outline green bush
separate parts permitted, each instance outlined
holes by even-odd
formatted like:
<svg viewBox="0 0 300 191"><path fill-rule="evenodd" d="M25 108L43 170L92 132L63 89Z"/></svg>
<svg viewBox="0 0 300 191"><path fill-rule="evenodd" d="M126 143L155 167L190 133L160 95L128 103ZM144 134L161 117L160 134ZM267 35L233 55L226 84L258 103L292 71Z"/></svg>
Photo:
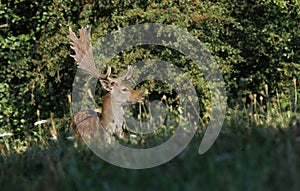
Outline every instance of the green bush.
<svg viewBox="0 0 300 191"><path fill-rule="evenodd" d="M149 22L173 25L185 29L204 43L214 56L222 71L226 83L229 99L237 98L241 91L246 92L260 92L267 83L270 95L279 92L286 92L288 101L292 99L297 100L298 85L295 89L293 79L299 82L300 31L299 24L300 10L298 1L273 0L263 1L216 1L212 0L198 1L124 1L118 0L110 2L106 1L75 1L51 0L41 1L15 0L0 4L0 38L0 94L0 132L14 132L14 138L22 140L27 136L34 136L34 122L41 119L48 119L53 112L56 118L70 118L70 106L67 100L67 95L71 94L72 84L76 69L76 65L69 55L72 54L67 37L69 25L75 30L87 24L92 25L92 37L93 43L107 34L120 28L136 24ZM190 76L201 98L204 113L209 107L209 89L206 85L202 73L194 68L193 63L178 52L164 47L140 46L127 49L112 59L111 64L116 75L128 64L148 58L158 58L174 63ZM163 93L165 89L154 85L148 84L153 87L153 91ZM35 114L39 110L40 115Z"/></svg>

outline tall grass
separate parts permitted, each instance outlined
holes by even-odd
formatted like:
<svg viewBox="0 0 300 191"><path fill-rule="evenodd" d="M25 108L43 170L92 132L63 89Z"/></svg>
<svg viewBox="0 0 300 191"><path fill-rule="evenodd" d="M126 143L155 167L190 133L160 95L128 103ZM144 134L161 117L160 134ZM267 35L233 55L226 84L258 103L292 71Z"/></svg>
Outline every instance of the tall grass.
<svg viewBox="0 0 300 191"><path fill-rule="evenodd" d="M83 143L74 148L74 140L68 139L72 134L69 129L71 113L66 115L64 119L58 119L52 114L46 122L37 125L37 132L26 138L21 142L13 139L13 136L0 137L0 190L159 190L283 190L300 190L300 184L298 180L300 173L300 119L297 86L296 81L293 81L294 85L290 94L279 92L273 96L269 95L267 84L260 94L251 93L245 97L240 97L240 103L233 108L228 108L226 118L221 132L216 142L210 150L203 155L199 155L197 151L204 132L200 129L186 150L169 162L155 168L140 170L123 169L112 165L95 156ZM164 136L169 136L175 129L169 128L173 124L164 124L164 128L157 131L156 136L141 137L139 141L129 143L137 146L143 144L148 145L159 144ZM167 108L176 114L181 114L176 108L169 107Z"/></svg>

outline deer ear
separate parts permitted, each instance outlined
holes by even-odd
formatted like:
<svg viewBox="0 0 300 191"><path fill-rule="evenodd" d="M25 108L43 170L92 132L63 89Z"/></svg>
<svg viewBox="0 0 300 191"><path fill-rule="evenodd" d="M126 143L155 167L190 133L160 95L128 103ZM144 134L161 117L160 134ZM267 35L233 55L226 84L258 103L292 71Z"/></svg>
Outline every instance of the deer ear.
<svg viewBox="0 0 300 191"><path fill-rule="evenodd" d="M100 82L103 88L107 91L111 91L112 89L112 83L108 80L104 79L100 79Z"/></svg>

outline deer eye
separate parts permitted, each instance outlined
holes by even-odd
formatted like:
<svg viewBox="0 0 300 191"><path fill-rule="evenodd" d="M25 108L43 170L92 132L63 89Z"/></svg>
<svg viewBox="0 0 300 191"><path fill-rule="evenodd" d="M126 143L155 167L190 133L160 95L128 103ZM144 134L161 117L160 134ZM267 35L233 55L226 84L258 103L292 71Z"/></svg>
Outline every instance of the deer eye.
<svg viewBox="0 0 300 191"><path fill-rule="evenodd" d="M129 89L125 87L123 88L122 89L123 92L128 92L129 90Z"/></svg>

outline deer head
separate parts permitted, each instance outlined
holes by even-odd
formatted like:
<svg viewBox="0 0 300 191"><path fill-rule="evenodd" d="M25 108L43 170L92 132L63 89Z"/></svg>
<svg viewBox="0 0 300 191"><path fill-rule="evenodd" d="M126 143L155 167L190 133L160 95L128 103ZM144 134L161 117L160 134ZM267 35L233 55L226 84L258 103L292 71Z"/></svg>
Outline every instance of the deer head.
<svg viewBox="0 0 300 191"><path fill-rule="evenodd" d="M123 105L130 104L143 101L143 96L138 92L134 90L123 81L125 81L131 78L132 74L132 68L130 64L125 75L117 78L109 78L109 77L111 69L109 66L107 73L104 78L99 78L101 84L104 89L109 92L111 99L115 104L119 104Z"/></svg>

